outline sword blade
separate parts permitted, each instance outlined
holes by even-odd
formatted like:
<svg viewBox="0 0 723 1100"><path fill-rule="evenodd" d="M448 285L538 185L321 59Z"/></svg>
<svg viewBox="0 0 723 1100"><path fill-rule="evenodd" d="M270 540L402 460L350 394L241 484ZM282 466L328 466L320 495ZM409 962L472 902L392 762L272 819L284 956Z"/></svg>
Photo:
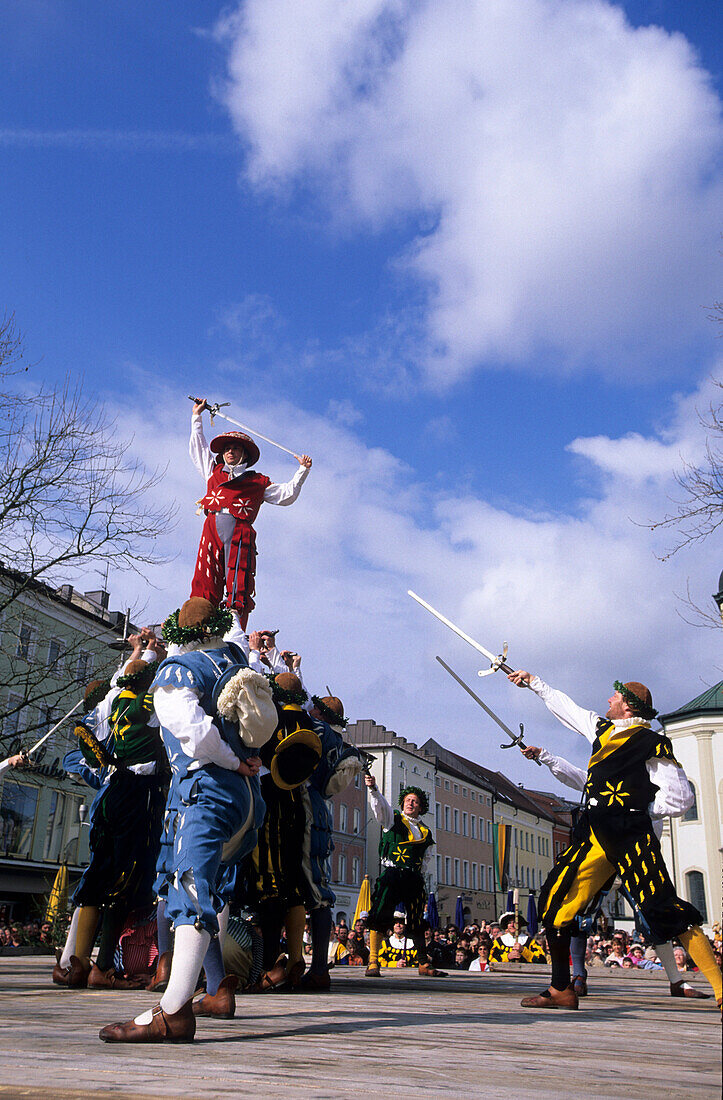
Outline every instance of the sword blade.
<svg viewBox="0 0 723 1100"><path fill-rule="evenodd" d="M408 594L417 602L461 638L483 655L489 659L493 663L497 661L497 657L463 631L414 592L408 589Z"/></svg>
<svg viewBox="0 0 723 1100"><path fill-rule="evenodd" d="M441 657L435 656L438 662L460 685L502 730L515 742L519 743L520 738L514 734L510 729L472 690L446 663Z"/></svg>
<svg viewBox="0 0 723 1100"><path fill-rule="evenodd" d="M252 428L225 414L216 409L212 416L214 417L219 416L228 422L242 429L250 435L257 437L291 455L296 458L296 453ZM200 400L200 398L195 398L189 395L189 399L195 402Z"/></svg>
<svg viewBox="0 0 723 1100"><path fill-rule="evenodd" d="M70 716L84 703L82 699L65 715L42 737L31 747L25 751L28 755L38 749L62 724Z"/></svg>

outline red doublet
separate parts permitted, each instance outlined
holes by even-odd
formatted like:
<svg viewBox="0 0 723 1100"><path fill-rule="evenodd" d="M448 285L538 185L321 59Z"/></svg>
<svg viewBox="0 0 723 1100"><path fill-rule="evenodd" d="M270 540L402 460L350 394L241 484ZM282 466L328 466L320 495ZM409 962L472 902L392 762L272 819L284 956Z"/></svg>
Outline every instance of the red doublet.
<svg viewBox="0 0 723 1100"><path fill-rule="evenodd" d="M239 613L242 628L245 629L249 615L254 606L256 547L255 531L252 525L263 502L264 493L271 480L258 472L248 472L230 481L222 463L217 463L208 481L206 494L199 503L206 513L190 596L204 598L219 606L226 592L226 605Z"/></svg>

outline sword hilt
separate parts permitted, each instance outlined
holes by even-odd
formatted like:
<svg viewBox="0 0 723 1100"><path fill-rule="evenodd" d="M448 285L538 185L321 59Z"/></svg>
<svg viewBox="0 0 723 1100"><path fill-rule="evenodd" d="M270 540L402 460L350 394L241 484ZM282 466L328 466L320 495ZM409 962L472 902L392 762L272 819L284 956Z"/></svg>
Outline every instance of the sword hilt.
<svg viewBox="0 0 723 1100"><path fill-rule="evenodd" d="M221 408L230 406L230 402L218 403L220 402L210 403L207 400L207 409L212 420L216 416ZM205 399L188 395L188 399L195 403L197 403Z"/></svg>

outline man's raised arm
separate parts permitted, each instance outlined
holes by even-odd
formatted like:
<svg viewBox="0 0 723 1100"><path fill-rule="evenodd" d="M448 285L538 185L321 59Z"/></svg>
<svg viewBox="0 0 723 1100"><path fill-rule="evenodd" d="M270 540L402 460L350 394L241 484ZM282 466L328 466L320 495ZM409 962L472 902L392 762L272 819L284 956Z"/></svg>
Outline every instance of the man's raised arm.
<svg viewBox="0 0 723 1100"><path fill-rule="evenodd" d="M528 687L540 697L553 715L564 725L570 729L581 734L591 743L596 739L596 726L600 716L596 712L583 709L565 694L552 688L538 677L524 670L518 670L508 675L508 679L518 687Z"/></svg>

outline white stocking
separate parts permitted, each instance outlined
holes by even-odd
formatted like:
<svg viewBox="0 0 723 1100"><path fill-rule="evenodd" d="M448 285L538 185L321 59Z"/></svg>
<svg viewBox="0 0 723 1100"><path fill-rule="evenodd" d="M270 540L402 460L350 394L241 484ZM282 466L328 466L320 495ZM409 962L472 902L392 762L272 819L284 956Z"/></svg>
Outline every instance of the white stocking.
<svg viewBox="0 0 723 1100"><path fill-rule="evenodd" d="M210 942L210 934L204 930L198 931L194 925L182 925L175 928L174 950L168 986L160 1001L161 1006L168 1015L175 1014L191 999L197 985L204 957ZM150 1024L153 1014L149 1011L134 1019L137 1024Z"/></svg>
<svg viewBox="0 0 723 1100"><path fill-rule="evenodd" d="M220 949L223 949L224 941L227 933L227 929L230 913L229 904L227 903L218 915L219 933L218 937Z"/></svg>
<svg viewBox="0 0 723 1100"><path fill-rule="evenodd" d="M655 945L655 950L660 961L663 965L669 980L672 985L684 980L684 975L678 969L675 959L672 942L668 941L667 943Z"/></svg>
<svg viewBox="0 0 723 1100"><path fill-rule="evenodd" d="M75 950L76 936L80 907L76 907L73 912L67 934L65 945L58 964L63 968L69 968L71 956L75 954Z"/></svg>

